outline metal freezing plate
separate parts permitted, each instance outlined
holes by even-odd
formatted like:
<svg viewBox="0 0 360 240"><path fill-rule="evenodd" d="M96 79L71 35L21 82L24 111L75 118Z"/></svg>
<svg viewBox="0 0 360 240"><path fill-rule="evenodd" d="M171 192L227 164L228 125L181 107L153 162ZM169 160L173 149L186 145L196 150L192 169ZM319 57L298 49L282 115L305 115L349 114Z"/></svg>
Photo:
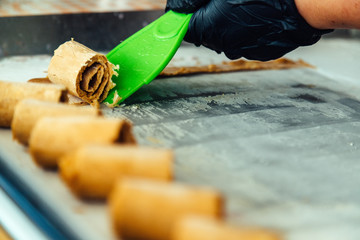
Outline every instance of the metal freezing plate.
<svg viewBox="0 0 360 240"><path fill-rule="evenodd" d="M341 239L354 240L360 238L360 196L358 188L360 165L358 161L360 153L360 115L359 86L347 85L323 75L313 69L293 69L288 70L246 72L173 78L156 80L141 89L121 107L113 110L103 109L108 117L126 116L135 123L134 131L140 145L174 148L176 154L175 171L176 181L194 184L214 186L226 196L227 220L236 224L253 225L272 228L284 233L287 239ZM74 197L60 180L56 172L45 171L33 164L25 148L12 141L10 130L0 129L0 164L13 174L13 180L20 181L22 185L41 206L54 217L57 223L77 236L87 239L113 239L104 202L83 202Z"/></svg>

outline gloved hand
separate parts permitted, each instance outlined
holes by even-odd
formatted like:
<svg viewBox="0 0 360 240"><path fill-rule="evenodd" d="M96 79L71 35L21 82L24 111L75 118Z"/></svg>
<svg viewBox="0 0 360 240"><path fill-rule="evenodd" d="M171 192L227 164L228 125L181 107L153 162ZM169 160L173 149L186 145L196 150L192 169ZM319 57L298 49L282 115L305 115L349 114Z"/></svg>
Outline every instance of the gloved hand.
<svg viewBox="0 0 360 240"><path fill-rule="evenodd" d="M228 58L233 59L244 57L248 59L259 60L265 61L278 58L300 46L312 45L318 41L322 35L332 30L321 30L311 27L302 17L297 10L294 0L168 0L166 10L171 10L184 13L194 13L189 25L189 29L185 37L186 41L193 43L198 46L203 45L218 52L224 52Z"/></svg>

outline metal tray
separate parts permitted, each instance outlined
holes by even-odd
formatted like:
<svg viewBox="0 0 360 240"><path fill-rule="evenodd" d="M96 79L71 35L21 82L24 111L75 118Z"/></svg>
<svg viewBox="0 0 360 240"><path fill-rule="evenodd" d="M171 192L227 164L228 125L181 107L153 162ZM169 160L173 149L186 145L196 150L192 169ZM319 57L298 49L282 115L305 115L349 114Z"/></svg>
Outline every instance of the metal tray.
<svg viewBox="0 0 360 240"><path fill-rule="evenodd" d="M284 234L285 239L296 240L319 239L339 239L356 240L360 238L360 196L357 185L360 180L359 170L360 138L360 87L356 84L346 84L312 69L294 69L270 71L244 72L159 79L142 88L121 107L113 110L103 109L107 116L126 116L135 123L134 132L141 145L173 148L176 154L175 171L176 181L192 184L213 186L220 190L226 198L227 221L241 225L253 225L278 230ZM0 129L0 172L31 201L42 214L63 234L73 239L114 239L107 214L106 202L84 202L73 196L59 178L56 172L43 170L35 165L27 153L27 149L13 141L9 129ZM193 63L202 60L212 62L211 58L190 54L194 49L189 47L183 55L179 54L172 64Z"/></svg>

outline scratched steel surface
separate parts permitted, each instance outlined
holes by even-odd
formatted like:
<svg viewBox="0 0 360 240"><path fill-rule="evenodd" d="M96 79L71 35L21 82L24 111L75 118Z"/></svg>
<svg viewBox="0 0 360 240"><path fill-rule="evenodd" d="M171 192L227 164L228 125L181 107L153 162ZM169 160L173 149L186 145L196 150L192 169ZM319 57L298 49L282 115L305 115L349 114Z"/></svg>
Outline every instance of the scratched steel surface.
<svg viewBox="0 0 360 240"><path fill-rule="evenodd" d="M125 115L134 122L136 134L140 144L174 148L176 153L176 181L215 186L226 195L228 220L240 224L252 224L269 227L286 233L286 239L345 239L360 239L360 195L358 187L360 165L359 161L360 127L360 102L356 94L360 89L350 89L309 69L293 69L295 70L269 71L205 75L158 80L140 90L125 106L108 112L109 116Z"/></svg>

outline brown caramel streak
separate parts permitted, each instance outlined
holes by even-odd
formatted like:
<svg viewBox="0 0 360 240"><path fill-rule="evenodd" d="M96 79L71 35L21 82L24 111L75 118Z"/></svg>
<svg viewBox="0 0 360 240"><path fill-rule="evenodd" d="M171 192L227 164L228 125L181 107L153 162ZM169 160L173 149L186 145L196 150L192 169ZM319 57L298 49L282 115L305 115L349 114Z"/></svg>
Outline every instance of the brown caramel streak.
<svg viewBox="0 0 360 240"><path fill-rule="evenodd" d="M315 67L300 59L296 61L284 58L279 59L265 62L258 61L238 60L229 62L225 61L220 64L212 64L204 66L175 67L167 67L160 73L159 77L169 77L189 75L207 73L222 73L240 71L266 70L276 70L285 69L306 67L311 68Z"/></svg>

